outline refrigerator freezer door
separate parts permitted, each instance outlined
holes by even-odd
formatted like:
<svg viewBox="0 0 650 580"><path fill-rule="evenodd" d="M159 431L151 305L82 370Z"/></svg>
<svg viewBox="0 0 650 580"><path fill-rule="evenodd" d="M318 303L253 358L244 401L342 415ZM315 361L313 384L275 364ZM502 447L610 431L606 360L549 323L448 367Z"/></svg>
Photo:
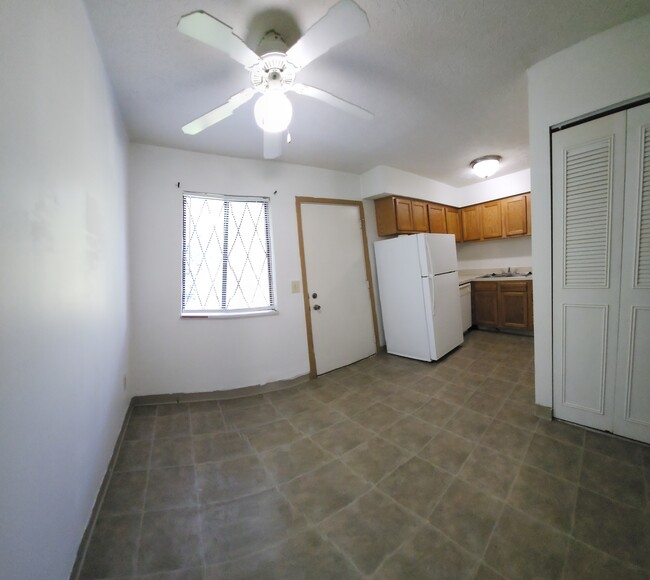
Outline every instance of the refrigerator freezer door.
<svg viewBox="0 0 650 580"><path fill-rule="evenodd" d="M418 251L420 256L421 270L423 276L430 276L457 270L457 258L455 236L451 234L417 234Z"/></svg>
<svg viewBox="0 0 650 580"><path fill-rule="evenodd" d="M437 360L464 342L463 335L460 299L458 284L458 276L455 271L430 278L422 278L423 291L431 297L431 314L428 318L428 328L431 360Z"/></svg>
<svg viewBox="0 0 650 580"><path fill-rule="evenodd" d="M415 236L403 237L378 241L374 243L380 303L387 350L388 353L427 361L431 360L430 353L428 324L429 318L425 310L425 300L430 298L423 293L420 263Z"/></svg>

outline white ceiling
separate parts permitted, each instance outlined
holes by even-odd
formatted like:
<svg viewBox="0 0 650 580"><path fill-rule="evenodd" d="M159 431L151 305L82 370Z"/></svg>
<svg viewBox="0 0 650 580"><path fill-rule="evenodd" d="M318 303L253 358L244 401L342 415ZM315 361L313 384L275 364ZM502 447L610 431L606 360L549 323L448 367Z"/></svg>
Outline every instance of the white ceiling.
<svg viewBox="0 0 650 580"><path fill-rule="evenodd" d="M502 154L504 162L498 176L529 167L526 69L540 60L598 32L650 12L650 0L356 0L368 15L371 32L338 46L300 71L297 81L319 87L376 113L372 121L362 120L307 97L290 94L295 111L290 128L293 142L284 148L281 161L359 173L380 165L387 165L459 187L480 181L468 169L469 160L487 154ZM177 32L178 17L198 9L206 11L228 25L254 50L265 32L274 28L290 46L337 1L332 0L86 0L88 11L131 141L253 159L262 159L262 134L253 120L253 100L225 120L195 136L183 135L181 126L226 101L231 96L250 85L247 70L226 55Z"/></svg>

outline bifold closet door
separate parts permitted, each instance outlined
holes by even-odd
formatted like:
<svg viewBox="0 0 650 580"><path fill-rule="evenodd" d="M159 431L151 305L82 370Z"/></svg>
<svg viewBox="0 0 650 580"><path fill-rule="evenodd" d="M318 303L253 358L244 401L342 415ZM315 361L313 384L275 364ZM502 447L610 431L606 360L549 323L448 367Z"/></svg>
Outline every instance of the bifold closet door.
<svg viewBox="0 0 650 580"><path fill-rule="evenodd" d="M620 321L614 426L614 433L650 443L650 104L630 109L627 113L627 139L622 271L621 276Z"/></svg>
<svg viewBox="0 0 650 580"><path fill-rule="evenodd" d="M553 412L556 417L598 429L612 431L613 427L618 335L625 168L626 113L622 112L554 133L552 143L553 195Z"/></svg>

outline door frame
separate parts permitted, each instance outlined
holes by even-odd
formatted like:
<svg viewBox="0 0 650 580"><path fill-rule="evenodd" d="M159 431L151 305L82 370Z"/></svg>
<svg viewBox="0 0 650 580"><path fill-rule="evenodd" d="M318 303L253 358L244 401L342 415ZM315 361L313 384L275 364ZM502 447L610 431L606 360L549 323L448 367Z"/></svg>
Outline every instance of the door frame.
<svg viewBox="0 0 650 580"><path fill-rule="evenodd" d="M380 347L379 341L378 324L371 269L368 248L368 242L365 225L365 218L363 202L359 201L329 198L320 198L296 196L296 210L298 231L299 251L300 255L303 297L306 325L310 371L309 376L313 379L317 377L316 361L313 340L313 333L307 281L306 263L303 236L302 213L302 204L328 204L358 207L361 224L362 241L366 274L368 282L368 289L372 314L373 328L375 340L376 353Z"/></svg>

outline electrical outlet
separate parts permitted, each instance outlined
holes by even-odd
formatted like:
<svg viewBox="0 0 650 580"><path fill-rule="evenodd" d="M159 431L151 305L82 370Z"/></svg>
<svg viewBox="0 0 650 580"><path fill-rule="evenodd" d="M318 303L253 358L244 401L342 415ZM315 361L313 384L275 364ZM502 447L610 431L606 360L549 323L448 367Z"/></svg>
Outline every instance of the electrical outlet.
<svg viewBox="0 0 650 580"><path fill-rule="evenodd" d="M296 280L295 280L291 282L291 292L294 293L300 293L301 289L301 285L300 281Z"/></svg>

